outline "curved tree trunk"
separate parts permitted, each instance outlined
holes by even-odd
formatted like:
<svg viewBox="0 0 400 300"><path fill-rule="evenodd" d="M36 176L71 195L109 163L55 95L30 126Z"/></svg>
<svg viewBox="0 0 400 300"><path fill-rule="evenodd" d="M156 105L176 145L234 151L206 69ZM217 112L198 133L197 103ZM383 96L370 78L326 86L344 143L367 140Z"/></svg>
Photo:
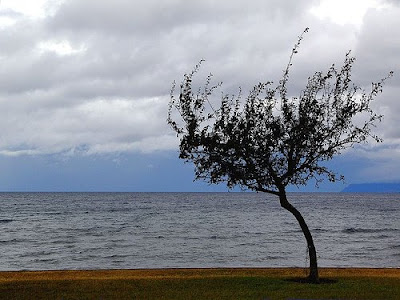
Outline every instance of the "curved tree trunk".
<svg viewBox="0 0 400 300"><path fill-rule="evenodd" d="M311 233L304 219L299 211L293 206L288 202L285 191L280 191L279 195L280 201L281 206L287 210L294 215L298 222L306 239L307 243L308 250L310 262L310 266L309 269L310 273L308 278L310 282L318 284L319 280L316 251Z"/></svg>

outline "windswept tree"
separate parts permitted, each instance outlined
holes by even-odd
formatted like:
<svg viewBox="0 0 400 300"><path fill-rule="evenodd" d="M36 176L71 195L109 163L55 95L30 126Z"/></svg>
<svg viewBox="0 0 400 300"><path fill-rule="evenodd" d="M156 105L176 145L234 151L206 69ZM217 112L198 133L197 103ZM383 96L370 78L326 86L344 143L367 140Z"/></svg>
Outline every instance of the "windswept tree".
<svg viewBox="0 0 400 300"><path fill-rule="evenodd" d="M366 91L353 83L351 77L352 68L355 58L347 53L343 64L339 69L333 64L325 73L317 72L309 78L305 87L297 97L290 97L288 91L289 74L292 67L292 59L298 51L300 44L307 27L292 49L288 64L279 83L274 86L273 82L261 82L254 86L245 100L241 102L241 91L238 96L223 94L217 108L211 97L220 84L211 85L212 74L208 76L203 86L199 89L193 90L193 78L200 68L201 61L191 73L185 74L181 84L179 96L176 96L176 87L173 83L167 121L180 138L180 158L193 163L195 167L195 178L205 180L212 184L226 182L229 187L239 186L245 189L277 195L282 207L292 213L298 222L306 239L310 263L308 280L312 282L319 282L316 250L311 233L301 213L288 201L286 189L291 185L297 186L304 185L311 179L316 179L317 183L325 177L332 182L344 179L322 164L349 147L369 140L382 141L370 131L383 117L371 110L371 103L381 91L385 81L392 73L377 83L373 83L370 91Z"/></svg>

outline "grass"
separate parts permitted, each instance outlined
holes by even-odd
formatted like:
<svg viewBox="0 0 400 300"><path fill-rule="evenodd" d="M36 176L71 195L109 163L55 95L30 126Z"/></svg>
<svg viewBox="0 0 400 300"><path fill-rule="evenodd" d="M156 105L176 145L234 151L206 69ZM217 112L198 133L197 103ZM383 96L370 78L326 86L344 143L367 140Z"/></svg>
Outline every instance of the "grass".
<svg viewBox="0 0 400 300"><path fill-rule="evenodd" d="M329 283L315 284L302 283L290 279L304 277L305 271L301 269L282 268L274 269L242 269L171 269L149 270L107 270L85 271L50 271L28 272L0 272L0 299L400 299L400 269L321 269L321 278L329 279Z"/></svg>

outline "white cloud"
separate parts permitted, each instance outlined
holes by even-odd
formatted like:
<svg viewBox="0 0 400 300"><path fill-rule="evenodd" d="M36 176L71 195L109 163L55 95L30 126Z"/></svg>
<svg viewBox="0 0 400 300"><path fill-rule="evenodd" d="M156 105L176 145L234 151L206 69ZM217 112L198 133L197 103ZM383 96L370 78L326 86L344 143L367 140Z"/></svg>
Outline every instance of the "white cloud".
<svg viewBox="0 0 400 300"><path fill-rule="evenodd" d="M68 40L63 40L59 41L55 40L50 40L46 41L43 41L39 43L38 47L41 52L45 52L48 51L53 52L60 56L71 55L79 53L86 51L86 47L82 45L78 47L73 47Z"/></svg>
<svg viewBox="0 0 400 300"><path fill-rule="evenodd" d="M60 5L64 0L33 0L35 1L27 0L2 0L0 3L0 10L8 10L25 16L31 18L42 18L44 17L54 10L56 6Z"/></svg>
<svg viewBox="0 0 400 300"><path fill-rule="evenodd" d="M377 9L386 8L390 6L386 3L378 0L321 0L317 5L312 7L310 10L311 13L322 20L327 19L330 21L340 25L350 24L359 27L362 25L364 16L370 8Z"/></svg>

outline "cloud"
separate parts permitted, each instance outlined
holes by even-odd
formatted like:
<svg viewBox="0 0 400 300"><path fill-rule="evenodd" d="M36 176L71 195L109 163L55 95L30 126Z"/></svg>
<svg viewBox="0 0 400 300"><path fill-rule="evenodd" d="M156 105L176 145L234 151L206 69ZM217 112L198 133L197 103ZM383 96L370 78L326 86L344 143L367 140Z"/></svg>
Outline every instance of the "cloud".
<svg viewBox="0 0 400 300"><path fill-rule="evenodd" d="M6 155L35 154L45 154L61 152L70 153L81 153L85 154L110 152L137 151L147 152L152 150L176 148L176 143L171 143L164 125L164 119L159 120L160 115L165 114L166 106L163 100L158 98L152 99L141 99L136 101L120 100L97 100L84 103L71 107L52 109L50 115L48 109L22 112L18 111L11 115L16 116L25 116L21 119L4 119L0 121L4 129L14 126L14 130L8 132L2 136L2 143L14 146L1 152Z"/></svg>
<svg viewBox="0 0 400 300"><path fill-rule="evenodd" d="M396 144L399 145L400 139L399 127L400 121L400 104L399 100L400 86L400 63L399 59L400 47L400 42L398 38L400 25L400 6L394 6L381 9L369 9L364 18L364 25L360 31L358 41L354 53L357 58L355 72L356 80L365 86L368 90L372 81L376 82L387 75L389 71L394 71L394 76L387 81L382 93L373 104L373 108L378 112L384 115L383 121L375 130L383 137L385 144L390 145ZM388 151L384 150L384 155L388 155ZM378 147L375 151L380 151Z"/></svg>
<svg viewBox="0 0 400 300"><path fill-rule="evenodd" d="M366 82L371 81L370 75L381 73L383 77L389 70L396 71L400 69L400 64L398 61L398 54L400 50L400 42L398 38L400 22L400 6L395 6L382 9L369 9L364 18L364 25L360 31L358 41L356 46L355 53L359 62L360 77ZM400 85L399 80L395 80L391 85Z"/></svg>
<svg viewBox="0 0 400 300"><path fill-rule="evenodd" d="M251 6L244 0L222 1L204 1L196 0L192 1L176 0L165 2L154 0L140 1L116 0L112 2L89 0L84 1L73 0L65 2L58 12L50 21L51 27L55 30L65 30L99 32L121 35L133 35L137 34L146 36L151 33L161 34L174 29L186 28L190 30L195 24L214 25L224 23L240 23L245 19L252 19L259 17L270 20L280 16L293 17L302 13L311 1L298 1L291 3L283 3L278 0L269 1L267 5L261 0L252 1Z"/></svg>
<svg viewBox="0 0 400 300"><path fill-rule="evenodd" d="M340 63L348 49L354 49L358 58L355 78L368 85L371 79L380 78L395 67L396 57L399 13L398 8L368 10L362 26L340 25L316 17L310 11L319 1L252 1L250 6L248 1L187 1L70 0L49 2L42 6L45 11L37 18L17 10L0 10L0 25L2 16L10 20L0 27L0 64L0 126L4 129L0 134L0 153L4 155L31 155L61 153L65 155L92 155L98 153L143 152L170 150L176 147L176 137L166 125L166 112L172 80L178 81L202 58L206 59L203 69L204 74L212 72L217 80L224 81L223 90L235 93L240 85L246 91L259 81L271 80L278 81L286 64L292 46L305 27L311 27L294 62L291 90L299 92L313 72L327 69L332 62ZM382 134L394 140L397 136L393 126L398 122L397 113L399 106L395 100L399 81L395 77L387 86L388 92L377 107L388 115Z"/></svg>

